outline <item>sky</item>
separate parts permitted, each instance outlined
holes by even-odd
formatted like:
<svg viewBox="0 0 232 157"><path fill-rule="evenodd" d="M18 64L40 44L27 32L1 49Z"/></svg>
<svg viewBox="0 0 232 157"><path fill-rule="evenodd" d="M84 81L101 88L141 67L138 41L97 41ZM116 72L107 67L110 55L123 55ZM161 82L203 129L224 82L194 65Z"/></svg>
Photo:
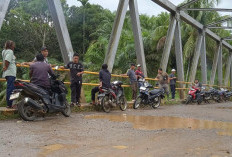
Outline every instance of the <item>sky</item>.
<svg viewBox="0 0 232 157"><path fill-rule="evenodd" d="M162 12L166 11L166 10L159 6L155 3L150 0L137 0L138 2L139 15L140 14L146 14L150 16L155 15L157 15ZM119 0L90 0L89 2L92 4L98 4L102 6L104 8L108 9L112 11L116 11L118 6ZM221 0L220 4L219 4L218 8L232 8L232 0ZM67 2L71 7L71 5L75 5L79 6L81 5L79 1L78 3L77 0L67 0ZM185 0L168 0L171 2L175 5L177 5L184 1ZM232 15L232 13L226 13L220 12L220 14L225 15Z"/></svg>

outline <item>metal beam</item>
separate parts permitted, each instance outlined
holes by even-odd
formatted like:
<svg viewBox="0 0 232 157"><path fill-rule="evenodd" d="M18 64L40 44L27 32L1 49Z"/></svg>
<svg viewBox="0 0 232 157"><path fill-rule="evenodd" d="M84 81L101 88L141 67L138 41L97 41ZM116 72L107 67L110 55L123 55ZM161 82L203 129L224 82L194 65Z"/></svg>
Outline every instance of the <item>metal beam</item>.
<svg viewBox="0 0 232 157"><path fill-rule="evenodd" d="M224 84L226 86L228 86L230 74L231 69L232 55L230 52L226 65L225 77Z"/></svg>
<svg viewBox="0 0 232 157"><path fill-rule="evenodd" d="M191 1L190 1L180 6L178 6L178 9L182 9L180 10L184 9L190 5L200 0L193 0Z"/></svg>
<svg viewBox="0 0 232 157"><path fill-rule="evenodd" d="M9 6L10 0L1 0L0 5L0 31L3 23L3 21L4 19Z"/></svg>
<svg viewBox="0 0 232 157"><path fill-rule="evenodd" d="M232 29L232 27L220 26L211 26L206 28L213 29Z"/></svg>
<svg viewBox="0 0 232 157"><path fill-rule="evenodd" d="M201 48L203 36L203 33L201 32L199 32L196 44L194 56L192 62L190 73L189 80L189 82L194 82L196 74L198 63L199 57L201 52Z"/></svg>
<svg viewBox="0 0 232 157"><path fill-rule="evenodd" d="M217 65L218 69L218 85L221 86L222 86L223 82L223 78L222 63L222 42L220 42L220 48L218 58L218 67Z"/></svg>
<svg viewBox="0 0 232 157"><path fill-rule="evenodd" d="M211 72L210 81L210 85L213 85L214 83L216 73L218 61L218 58L220 50L221 45L219 44L218 43L218 47L217 51L215 51L213 63Z"/></svg>
<svg viewBox="0 0 232 157"><path fill-rule="evenodd" d="M168 61L170 53L171 48L174 35L175 31L176 23L177 20L176 20L175 16L171 15L170 18L170 22L166 38L165 43L165 44L163 52L161 61L160 66L164 72L165 71L167 70Z"/></svg>
<svg viewBox="0 0 232 157"><path fill-rule="evenodd" d="M120 37L123 26L124 21L127 10L129 4L129 0L120 0L119 3L117 11L115 20L114 21L113 28L112 30L110 39L106 56L105 57L104 63L108 64L108 69L111 73L113 68L115 58Z"/></svg>
<svg viewBox="0 0 232 157"><path fill-rule="evenodd" d="M230 18L227 18L214 22L207 24L206 27L218 25L216 24L222 24L220 23L226 22L230 20L232 20L232 17L228 17Z"/></svg>
<svg viewBox="0 0 232 157"><path fill-rule="evenodd" d="M214 11L227 12L232 12L232 9L217 8L216 8L184 8L180 10L196 11Z"/></svg>
<svg viewBox="0 0 232 157"><path fill-rule="evenodd" d="M180 16L182 20L191 25L197 29L201 29L201 31L204 27L203 25L193 18L187 14L183 11L180 11ZM176 6L174 4L167 0L151 0L162 7L167 10L173 13L174 13L178 11ZM205 30L205 31L207 35L208 35L213 39L216 41L220 42L221 40L221 38L217 35L208 29ZM232 50L232 45L231 45L227 43L227 45L225 45L226 42L223 42L223 46L224 45L229 49Z"/></svg>
<svg viewBox="0 0 232 157"><path fill-rule="evenodd" d="M137 63L140 64L141 64L142 71L144 72L145 77L147 77L147 71L145 58L143 42L142 37L140 22L138 9L138 5L137 0L130 0L129 3L130 13L132 24L133 31L135 43L135 47L137 58Z"/></svg>
<svg viewBox="0 0 232 157"><path fill-rule="evenodd" d="M205 32L203 32L203 35L201 47L201 72L202 82L203 84L207 84L207 69L206 54L206 45L205 36Z"/></svg>
<svg viewBox="0 0 232 157"><path fill-rule="evenodd" d="M232 65L231 63L230 72L230 87L232 87ZM230 54L232 54L232 51L230 51Z"/></svg>
<svg viewBox="0 0 232 157"><path fill-rule="evenodd" d="M175 54L176 58L177 72L178 81L184 81L184 74L183 57L182 48L181 31L181 25L179 20L177 20L175 31ZM184 91L182 90L180 90L180 99L184 99ZM183 84L179 84L179 88L184 88L184 85Z"/></svg>
<svg viewBox="0 0 232 157"><path fill-rule="evenodd" d="M56 32L56 33L61 51L63 59L63 61L67 64L71 59L73 54L73 50L69 34L66 23L63 11L60 0L47 0L47 1L52 18L55 25L54 24Z"/></svg>

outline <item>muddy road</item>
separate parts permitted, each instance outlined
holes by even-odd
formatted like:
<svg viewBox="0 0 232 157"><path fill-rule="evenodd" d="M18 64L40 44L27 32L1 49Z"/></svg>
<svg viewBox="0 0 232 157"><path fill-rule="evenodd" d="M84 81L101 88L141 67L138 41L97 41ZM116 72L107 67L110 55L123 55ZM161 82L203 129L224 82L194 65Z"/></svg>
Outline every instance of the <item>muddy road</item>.
<svg viewBox="0 0 232 157"><path fill-rule="evenodd" d="M222 104L196 105L188 105L162 106L156 110L149 108L135 110L131 109L124 112L118 111L113 111L108 114L101 112L77 113L73 113L70 118L66 118L61 115L57 115L52 117L46 117L45 120L40 120L33 122L26 122L19 120L0 121L0 157L10 156L25 157L58 157L110 157L195 157L232 157L232 103L220 103Z"/></svg>

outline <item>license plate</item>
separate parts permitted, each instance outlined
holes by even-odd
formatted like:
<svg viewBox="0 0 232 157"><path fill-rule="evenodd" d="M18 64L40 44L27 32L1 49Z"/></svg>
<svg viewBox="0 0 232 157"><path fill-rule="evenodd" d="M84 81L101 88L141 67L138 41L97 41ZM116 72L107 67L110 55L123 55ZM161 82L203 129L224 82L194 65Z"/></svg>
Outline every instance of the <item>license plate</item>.
<svg viewBox="0 0 232 157"><path fill-rule="evenodd" d="M15 94L11 94L10 99L11 100L17 99L19 97L20 93L13 93Z"/></svg>

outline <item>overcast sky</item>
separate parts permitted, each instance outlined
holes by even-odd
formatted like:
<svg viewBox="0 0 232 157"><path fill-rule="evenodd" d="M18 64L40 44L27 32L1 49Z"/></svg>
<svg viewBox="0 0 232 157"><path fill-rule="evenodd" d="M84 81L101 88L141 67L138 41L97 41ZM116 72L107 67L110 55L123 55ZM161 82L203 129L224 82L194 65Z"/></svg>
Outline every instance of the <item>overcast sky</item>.
<svg viewBox="0 0 232 157"><path fill-rule="evenodd" d="M139 13L142 14L146 14L152 16L152 15L156 15L162 12L162 11L166 11L163 8L157 5L153 2L150 0L137 0L138 2ZM119 0L90 0L89 2L92 4L98 4L102 6L104 8L106 8L112 11L116 11L118 6ZM220 4L219 4L218 8L232 8L232 0L221 0ZM75 0L67 0L67 2L71 7L71 5L75 5L80 6L80 3ZM175 5L177 5L184 1L185 0L168 0L170 1ZM232 15L232 13L221 13L224 15Z"/></svg>

